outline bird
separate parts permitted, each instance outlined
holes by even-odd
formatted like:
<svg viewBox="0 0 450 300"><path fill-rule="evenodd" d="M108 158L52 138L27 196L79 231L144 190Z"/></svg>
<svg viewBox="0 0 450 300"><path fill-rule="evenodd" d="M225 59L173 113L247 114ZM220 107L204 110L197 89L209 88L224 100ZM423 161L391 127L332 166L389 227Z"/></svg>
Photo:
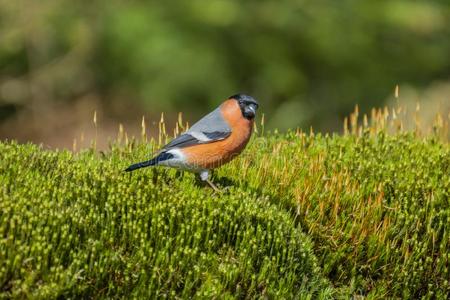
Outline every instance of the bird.
<svg viewBox="0 0 450 300"><path fill-rule="evenodd" d="M212 182L209 177L212 170L221 166L229 162L240 154L246 146L253 132L254 121L259 104L253 97L241 93L229 97L220 105L193 125L186 131L163 146L156 156L149 160L130 165L125 171L130 172L142 168L152 166L163 166L191 172L197 173L202 181L207 183L215 192L221 191Z"/></svg>

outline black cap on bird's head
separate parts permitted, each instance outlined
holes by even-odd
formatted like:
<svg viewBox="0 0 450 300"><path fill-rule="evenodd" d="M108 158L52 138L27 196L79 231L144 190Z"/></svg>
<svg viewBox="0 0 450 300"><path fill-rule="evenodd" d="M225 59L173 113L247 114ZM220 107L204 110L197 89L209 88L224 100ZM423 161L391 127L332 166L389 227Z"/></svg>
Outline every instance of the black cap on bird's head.
<svg viewBox="0 0 450 300"><path fill-rule="evenodd" d="M254 118L256 114L256 112L259 106L259 104L255 99L250 96L243 94L235 94L237 95L230 96L229 99L233 99L237 101L241 109L242 113L245 118L250 120Z"/></svg>

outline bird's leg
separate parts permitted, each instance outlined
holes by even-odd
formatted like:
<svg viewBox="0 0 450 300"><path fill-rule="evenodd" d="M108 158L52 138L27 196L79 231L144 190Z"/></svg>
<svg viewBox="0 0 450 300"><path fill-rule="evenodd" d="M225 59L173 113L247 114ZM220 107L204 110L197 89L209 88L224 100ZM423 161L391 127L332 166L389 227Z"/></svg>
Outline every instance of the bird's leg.
<svg viewBox="0 0 450 300"><path fill-rule="evenodd" d="M203 170L205 171L200 172L200 176L201 180L205 182L216 192L220 192L220 191L217 187L217 186L212 183L209 179L209 171L207 170Z"/></svg>
<svg viewBox="0 0 450 300"><path fill-rule="evenodd" d="M217 187L217 186L212 183L208 178L207 180L205 180L209 185L210 187L214 189L215 192L221 192Z"/></svg>

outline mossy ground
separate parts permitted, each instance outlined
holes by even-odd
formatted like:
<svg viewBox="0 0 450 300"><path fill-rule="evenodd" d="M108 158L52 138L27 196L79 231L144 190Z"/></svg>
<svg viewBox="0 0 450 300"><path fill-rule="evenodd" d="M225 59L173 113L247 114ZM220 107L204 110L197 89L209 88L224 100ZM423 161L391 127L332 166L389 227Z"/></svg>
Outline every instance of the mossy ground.
<svg viewBox="0 0 450 300"><path fill-rule="evenodd" d="M75 154L68 151L48 151L34 145L19 145L13 142L0 142L0 297L5 298L55 298L59 297L188 298L307 298L312 299L349 298L353 296L419 298L447 298L450 293L449 273L450 247L450 151L447 143L434 137L420 138L411 133L387 134L383 131L362 131L358 134L329 136L291 132L283 135L274 133L254 138L242 156L214 172L213 181L230 189L219 195L197 182L192 174L161 168L148 168L129 174L122 171L129 163L148 158L157 143L115 143L106 154L89 149Z"/></svg>

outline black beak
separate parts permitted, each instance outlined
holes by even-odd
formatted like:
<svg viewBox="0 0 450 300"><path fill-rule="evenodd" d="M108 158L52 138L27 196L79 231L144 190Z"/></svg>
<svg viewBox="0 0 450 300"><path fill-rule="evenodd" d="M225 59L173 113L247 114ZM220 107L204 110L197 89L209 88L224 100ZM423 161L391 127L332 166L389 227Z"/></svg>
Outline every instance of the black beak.
<svg viewBox="0 0 450 300"><path fill-rule="evenodd" d="M253 104L248 104L244 109L244 116L248 119L252 119L254 118L256 114L257 106Z"/></svg>

